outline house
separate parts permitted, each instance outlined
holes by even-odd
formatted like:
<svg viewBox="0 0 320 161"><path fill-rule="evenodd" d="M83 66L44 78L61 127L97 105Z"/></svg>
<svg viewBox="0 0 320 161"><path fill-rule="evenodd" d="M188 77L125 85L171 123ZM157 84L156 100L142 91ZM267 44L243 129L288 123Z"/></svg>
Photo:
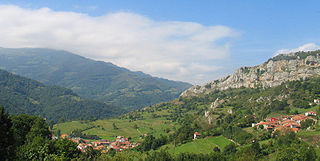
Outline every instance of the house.
<svg viewBox="0 0 320 161"><path fill-rule="evenodd" d="M72 141L78 144L80 143L80 139L78 138L76 139L72 139Z"/></svg>
<svg viewBox="0 0 320 161"><path fill-rule="evenodd" d="M300 125L297 123L287 123L289 124L285 124L284 126L292 128L300 128Z"/></svg>
<svg viewBox="0 0 320 161"><path fill-rule="evenodd" d="M259 127L261 124L264 128L265 129L270 129L270 126L272 128L276 126L278 124L275 122L264 122L262 121L259 123L255 125Z"/></svg>
<svg viewBox="0 0 320 161"><path fill-rule="evenodd" d="M318 103L316 104L320 103L320 100L318 99L314 99L314 103Z"/></svg>
<svg viewBox="0 0 320 161"><path fill-rule="evenodd" d="M317 112L309 111L305 113L305 116L310 116L310 115L314 116L318 115L315 113Z"/></svg>
<svg viewBox="0 0 320 161"><path fill-rule="evenodd" d="M272 122L278 121L278 119L271 117L270 120Z"/></svg>
<svg viewBox="0 0 320 161"><path fill-rule="evenodd" d="M57 140L59 138L57 136L53 135L52 134L52 138L51 136L52 140Z"/></svg>
<svg viewBox="0 0 320 161"><path fill-rule="evenodd" d="M69 139L71 137L67 134L62 134L61 137L62 139L67 138Z"/></svg>
<svg viewBox="0 0 320 161"><path fill-rule="evenodd" d="M192 139L197 139L197 137L201 135L199 132L195 132L194 134L194 138Z"/></svg>

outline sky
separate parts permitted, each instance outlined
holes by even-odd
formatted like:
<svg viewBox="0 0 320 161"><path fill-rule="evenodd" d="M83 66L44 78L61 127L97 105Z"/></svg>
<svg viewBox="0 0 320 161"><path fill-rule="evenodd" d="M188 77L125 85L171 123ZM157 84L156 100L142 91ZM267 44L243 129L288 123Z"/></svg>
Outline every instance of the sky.
<svg viewBox="0 0 320 161"><path fill-rule="evenodd" d="M111 62L116 65L127 68L133 71L141 71L150 75L169 79L183 81L195 84L200 84L232 74L236 69L242 66L252 66L260 64L280 53L314 50L320 49L320 2L315 0L302 1L298 0L229 0L225 1L207 0L188 1L184 0L163 0L159 1L139 0L57 0L53 1L47 0L0 0L0 47L18 48L23 47L31 47L50 48L69 51L91 59Z"/></svg>

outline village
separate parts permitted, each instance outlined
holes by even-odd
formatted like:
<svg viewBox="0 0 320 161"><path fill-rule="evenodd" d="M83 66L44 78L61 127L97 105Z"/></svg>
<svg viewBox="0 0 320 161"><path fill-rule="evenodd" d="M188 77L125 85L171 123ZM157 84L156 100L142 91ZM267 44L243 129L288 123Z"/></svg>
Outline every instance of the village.
<svg viewBox="0 0 320 161"><path fill-rule="evenodd" d="M101 151L101 152L106 153L111 149L118 151L122 151L127 149L131 149L136 147L140 145L142 143L134 143L129 141L129 139L122 136L117 136L116 140L115 141L103 140L96 141L86 140L79 138L80 137L74 138L67 134L62 134L61 137L63 139L68 139L78 144L77 148L81 151L84 152L85 152L90 148ZM53 136L52 139L56 140L59 137Z"/></svg>
<svg viewBox="0 0 320 161"><path fill-rule="evenodd" d="M284 115L280 117L282 118L274 118L272 117L263 121L258 122L260 123L252 123L252 127L256 127L270 131L271 131L274 133L278 131L281 132L295 132L295 133L299 131L301 127L301 123L309 119L314 120L312 121L317 122L317 118L316 120L313 116L315 116L318 114L317 113L312 111L308 111L303 114L291 115Z"/></svg>

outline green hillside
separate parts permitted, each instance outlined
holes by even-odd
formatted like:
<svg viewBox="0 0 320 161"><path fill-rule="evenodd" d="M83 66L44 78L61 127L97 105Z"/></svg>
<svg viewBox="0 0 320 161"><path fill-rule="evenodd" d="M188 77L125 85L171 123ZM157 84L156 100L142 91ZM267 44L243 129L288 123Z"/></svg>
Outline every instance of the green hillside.
<svg viewBox="0 0 320 161"><path fill-rule="evenodd" d="M43 84L33 80L9 73L9 72L0 69L0 104L5 107L8 112L12 114L22 114L22 113L45 117L47 120L56 122L60 120L86 119L97 118L104 118L113 116L118 114L121 112L119 108L114 107L95 101L88 100L80 97L69 89L61 87L53 86L47 86Z"/></svg>
<svg viewBox="0 0 320 161"><path fill-rule="evenodd" d="M133 72L106 62L91 60L68 52L48 49L42 49L24 48L18 49L0 48L0 68L41 82L45 84L61 86L71 89L76 93L85 98L98 100L110 104L132 110L138 109L161 102L165 102L176 98L185 90L191 86L190 84L181 82L172 81L160 78L152 77L141 72Z"/></svg>
<svg viewBox="0 0 320 161"><path fill-rule="evenodd" d="M166 117L169 113L169 110L164 110L154 111L151 107L146 109L132 112L121 116L116 118L99 120L93 121L74 121L62 123L55 125L53 129L56 133L59 129L61 134L71 134L71 132L77 129L81 130L83 134L92 135L97 135L102 138L109 139L113 139L117 136L123 136L130 137L135 140L139 140L144 134L153 135L157 137L161 135L167 135L175 130L180 127L179 123L167 119ZM161 109L161 107L158 108Z"/></svg>
<svg viewBox="0 0 320 161"><path fill-rule="evenodd" d="M313 103L313 98L320 98L320 77L315 77L304 80L287 82L279 86L268 88L248 88L230 89L222 91L214 91L208 94L200 94L197 96L187 97L183 97L171 102L156 105L122 115L116 118L110 119L92 121L70 122L55 125L54 128L55 133L58 129L63 133L70 133L74 130L81 129L83 133L91 135L97 135L103 138L112 140L116 135L122 135L139 141L143 140L142 134L146 134L154 136L159 139L165 140L165 144L147 139L142 142L143 148L139 150L143 152L147 151L144 145L147 140L149 145L153 145L149 149L151 154L160 155L168 155L178 158L184 156L191 157L198 157L212 153L214 148L218 147L227 160L237 160L237 158L252 160L278 160L284 156L288 157L287 153L298 154L293 158L303 158L303 155L309 155L305 158L315 158L316 152L318 156L320 151L316 146L320 145L319 138L320 128L319 124L310 125L310 129L302 128L295 134L293 132L286 135L275 134L278 136L272 135L270 131L251 127L251 123L256 123L271 117L279 117L283 115L303 114L303 112L311 110L320 113L319 105ZM193 133L197 131L201 133L201 138L193 141ZM211 104L218 99L223 101L213 109L210 108ZM208 120L208 116L212 118L211 125ZM205 117L205 111L209 111L209 114ZM312 117L318 121L319 116ZM235 144L230 144L232 140ZM308 151L303 151L307 149L311 149Z"/></svg>
<svg viewBox="0 0 320 161"><path fill-rule="evenodd" d="M311 104L314 98L320 98L320 78L311 78L303 81L294 81L285 83L279 86L265 89L261 88L250 88L230 89L223 91L215 91L209 94L202 94L196 97L182 97L172 102L159 104L123 115L113 119L100 120L93 122L88 122L91 124L106 126L104 133L98 133L102 136L109 134L113 135L119 133L122 135L130 136L130 132L127 133L118 131L113 131L111 127L111 123L114 122L121 128L133 127L134 123L140 125L144 124L149 128L157 128L157 126L164 126L163 124L159 124L152 125L153 122L159 122L161 121L180 126L185 123L192 124L190 128L195 127L194 130L200 130L205 131L209 136L210 133L221 132L221 127L228 127L232 126L242 128L251 127L251 123L260 121L268 117L275 116L301 113L312 110L317 112L319 109L319 105ZM217 106L214 110L210 109L211 103L215 101L218 98L225 102ZM208 119L204 116L205 111L209 111L212 118L212 124L208 124ZM66 130L61 126L64 124L58 124L57 128L64 132L68 133L77 128ZM232 109L232 115L227 111ZM64 123L68 128L70 123Z"/></svg>

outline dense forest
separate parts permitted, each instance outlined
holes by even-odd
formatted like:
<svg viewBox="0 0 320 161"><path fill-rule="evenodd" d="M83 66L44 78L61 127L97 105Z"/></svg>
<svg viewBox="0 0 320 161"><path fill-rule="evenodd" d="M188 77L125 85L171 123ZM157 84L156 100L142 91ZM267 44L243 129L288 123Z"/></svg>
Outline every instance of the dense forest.
<svg viewBox="0 0 320 161"><path fill-rule="evenodd" d="M82 98L70 90L65 88L54 86L47 86L43 84L36 81L15 75L3 70L0 70L0 104L4 106L9 113L16 114L31 114L37 116L41 116L45 118L49 121L53 121L54 122L71 120L76 119L90 119L105 118L117 115L121 113L121 109L95 101L90 100Z"/></svg>
<svg viewBox="0 0 320 161"><path fill-rule="evenodd" d="M66 51L61 51L49 49L31 48L12 49L6 48L0 48L0 68L20 75L29 78L39 81L47 85L53 85L65 87L72 90L80 96L88 99L92 99L112 105L124 108L130 111L158 103L172 100L176 98L185 90L191 86L190 84L182 82L172 81L165 79L150 76L141 72L132 72L127 69L119 67L110 63L100 61L96 61L79 56Z"/></svg>

